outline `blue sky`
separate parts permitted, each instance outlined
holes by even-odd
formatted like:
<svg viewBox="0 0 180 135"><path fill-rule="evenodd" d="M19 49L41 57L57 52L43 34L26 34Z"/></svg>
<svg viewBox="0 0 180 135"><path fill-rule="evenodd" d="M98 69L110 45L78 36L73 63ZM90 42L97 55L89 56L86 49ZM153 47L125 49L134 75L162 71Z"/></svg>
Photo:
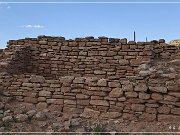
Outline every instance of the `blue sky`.
<svg viewBox="0 0 180 135"><path fill-rule="evenodd" d="M11 39L18 39L28 37L36 37L39 35L62 36L73 39L77 37L93 36L96 37L101 36L105 36L119 38L128 38L128 40L133 40L133 31L136 30L136 36L138 41L145 41L146 35L149 40L164 38L168 41L175 39L180 39L180 4L102 4L104 3L98 4L10 4L6 4L2 3L4 4L0 4L0 48L6 48L6 42ZM0 0L0 2L14 2L15 0ZM155 0L161 2L172 2L169 0ZM33 1L34 0L16 0L21 2ZM45 1L51 1L49 0L35 0L40 2ZM105 1L111 1L109 0L95 0L100 2ZM151 2L154 0L144 0L145 2ZM127 0L130 1L143 1L143 0L131 0ZM119 1L119 2L124 0L113 0L114 2ZM176 2L180 2L180 0L172 0ZM66 1L64 0L52 0L55 1ZM70 1L78 1L76 0L67 0ZM80 1L88 1L86 0L77 0Z"/></svg>

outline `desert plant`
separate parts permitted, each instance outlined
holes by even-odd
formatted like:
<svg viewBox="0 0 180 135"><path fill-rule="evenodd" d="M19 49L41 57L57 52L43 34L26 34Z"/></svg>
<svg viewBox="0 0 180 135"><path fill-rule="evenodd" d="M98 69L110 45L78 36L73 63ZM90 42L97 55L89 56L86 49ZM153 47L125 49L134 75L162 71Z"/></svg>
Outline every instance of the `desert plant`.
<svg viewBox="0 0 180 135"><path fill-rule="evenodd" d="M105 126L102 125L98 123L99 124L94 125L96 126L92 129L92 132L96 132L93 134L98 135L106 135L105 131L106 133L106 129Z"/></svg>

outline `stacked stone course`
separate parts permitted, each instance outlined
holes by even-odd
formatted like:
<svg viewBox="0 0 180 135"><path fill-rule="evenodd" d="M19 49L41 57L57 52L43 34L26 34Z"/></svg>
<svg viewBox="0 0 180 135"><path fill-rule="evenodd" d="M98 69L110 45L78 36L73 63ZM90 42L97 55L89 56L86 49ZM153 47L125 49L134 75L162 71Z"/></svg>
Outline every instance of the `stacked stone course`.
<svg viewBox="0 0 180 135"><path fill-rule="evenodd" d="M179 51L177 47L166 44L164 40L148 42L139 42L129 41L127 44L127 39L118 39L103 37L96 39L92 37L82 38L77 38L74 40L67 40L63 37L56 37L40 36L37 38L29 38L13 41L9 41L8 47L0 53L0 68L1 72L0 79L0 89L5 92L14 97L19 101L35 104L39 110L51 107L52 105L57 107L59 111L81 114L83 117L90 118L98 117L103 119L123 117L125 119L148 121L180 121L180 100L179 102L180 94L180 78L178 66L180 62ZM175 69L166 69L171 65L175 65ZM160 64L165 64L164 67Z"/></svg>

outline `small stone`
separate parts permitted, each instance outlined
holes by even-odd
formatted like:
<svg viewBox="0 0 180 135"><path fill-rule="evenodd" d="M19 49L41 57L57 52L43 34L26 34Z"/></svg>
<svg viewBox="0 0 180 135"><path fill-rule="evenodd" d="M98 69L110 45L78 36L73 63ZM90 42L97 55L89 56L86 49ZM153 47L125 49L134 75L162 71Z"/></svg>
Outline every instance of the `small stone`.
<svg viewBox="0 0 180 135"><path fill-rule="evenodd" d="M3 117L2 121L3 119L3 122L8 123L9 122L13 122L14 121L12 116L5 116L7 117Z"/></svg>
<svg viewBox="0 0 180 135"><path fill-rule="evenodd" d="M45 97L49 97L53 94L49 91L43 91L45 90L39 92L39 96Z"/></svg>
<svg viewBox="0 0 180 135"><path fill-rule="evenodd" d="M37 110L31 110L26 113L29 117L33 117L35 115L36 111Z"/></svg>
<svg viewBox="0 0 180 135"><path fill-rule="evenodd" d="M133 90L133 85L130 83L125 83L127 84L123 84L122 87L123 91L133 91L134 89Z"/></svg>
<svg viewBox="0 0 180 135"><path fill-rule="evenodd" d="M138 97L138 93L136 92L125 92L126 97Z"/></svg>
<svg viewBox="0 0 180 135"><path fill-rule="evenodd" d="M76 129L75 133L76 131L79 135L80 133L81 132L86 132L86 130L82 127L77 129Z"/></svg>
<svg viewBox="0 0 180 135"><path fill-rule="evenodd" d="M170 107L169 107L162 106L158 108L158 113L167 114L171 113L170 112Z"/></svg>
<svg viewBox="0 0 180 135"><path fill-rule="evenodd" d="M37 98L28 97L24 97L24 102L31 103L37 103Z"/></svg>
<svg viewBox="0 0 180 135"><path fill-rule="evenodd" d="M125 59L120 59L119 62L120 65L123 66L130 64L129 63L129 61Z"/></svg>
<svg viewBox="0 0 180 135"><path fill-rule="evenodd" d="M39 44L42 45L46 45L47 43L47 41L39 41Z"/></svg>
<svg viewBox="0 0 180 135"><path fill-rule="evenodd" d="M106 71L99 70L96 70L95 69L94 74L99 75L106 74Z"/></svg>
<svg viewBox="0 0 180 135"><path fill-rule="evenodd" d="M141 112L144 111L145 107L145 105L139 104L132 104L131 107L132 110L137 112Z"/></svg>
<svg viewBox="0 0 180 135"><path fill-rule="evenodd" d="M151 71L147 70L143 70L139 72L139 75L143 77L145 77L151 74Z"/></svg>
<svg viewBox="0 0 180 135"><path fill-rule="evenodd" d="M61 77L60 80L61 83L72 83L72 82L75 77L73 76L63 76L65 77Z"/></svg>
<svg viewBox="0 0 180 135"><path fill-rule="evenodd" d="M38 102L42 102L46 101L46 98L44 97L38 97Z"/></svg>
<svg viewBox="0 0 180 135"><path fill-rule="evenodd" d="M44 83L45 79L43 76L31 76L30 81L30 82L37 83Z"/></svg>
<svg viewBox="0 0 180 135"><path fill-rule="evenodd" d="M100 111L96 111L92 109L88 108L85 108L83 112L80 116L86 118L92 118L97 119L100 114Z"/></svg>
<svg viewBox="0 0 180 135"><path fill-rule="evenodd" d="M109 102L105 100L90 100L90 104L95 105L105 106L109 106Z"/></svg>
<svg viewBox="0 0 180 135"><path fill-rule="evenodd" d="M10 116L11 115L11 111L10 110L6 110L5 112L4 110L4 116Z"/></svg>
<svg viewBox="0 0 180 135"><path fill-rule="evenodd" d="M150 98L150 94L144 93L139 93L139 98L142 99L149 99Z"/></svg>
<svg viewBox="0 0 180 135"><path fill-rule="evenodd" d="M170 60L170 64L176 65L180 65L180 59L175 59L171 61Z"/></svg>
<svg viewBox="0 0 180 135"><path fill-rule="evenodd" d="M180 120L180 116L176 115L178 116L174 115L169 115L159 114L158 117L158 121L161 122L179 122Z"/></svg>
<svg viewBox="0 0 180 135"><path fill-rule="evenodd" d="M58 123L53 123L52 126L53 128L58 129L63 127L64 125L62 123L56 122Z"/></svg>
<svg viewBox="0 0 180 135"><path fill-rule="evenodd" d="M108 82L108 86L111 87L115 87L113 88L117 87L120 87L120 83L118 82Z"/></svg>
<svg viewBox="0 0 180 135"><path fill-rule="evenodd" d="M101 113L100 117L105 118L111 119L115 119L121 116L122 114L123 113L115 112L105 112Z"/></svg>
<svg viewBox="0 0 180 135"><path fill-rule="evenodd" d="M150 67L149 66L148 64L143 64L139 65L138 69L141 70L146 70Z"/></svg>
<svg viewBox="0 0 180 135"><path fill-rule="evenodd" d="M171 113L176 115L180 115L180 108L172 108L171 111Z"/></svg>
<svg viewBox="0 0 180 135"><path fill-rule="evenodd" d="M152 86L149 87L150 91L151 91L163 93L167 93L167 88L165 87L150 87Z"/></svg>
<svg viewBox="0 0 180 135"><path fill-rule="evenodd" d="M82 120L81 118L74 118L76 119L71 119L70 122L72 126L79 126Z"/></svg>
<svg viewBox="0 0 180 135"><path fill-rule="evenodd" d="M66 130L70 129L70 121L65 121L64 123L64 127Z"/></svg>
<svg viewBox="0 0 180 135"><path fill-rule="evenodd" d="M90 97L87 95L81 94L77 94L76 97L78 99L88 99Z"/></svg>
<svg viewBox="0 0 180 135"><path fill-rule="evenodd" d="M46 114L44 113L46 112L38 112L35 116L36 119L42 121L46 120L47 118Z"/></svg>
<svg viewBox="0 0 180 135"><path fill-rule="evenodd" d="M105 79L101 79L99 81L98 79L97 85L99 86L103 86L101 87L105 86L103 87L107 86L107 80Z"/></svg>
<svg viewBox="0 0 180 135"><path fill-rule="evenodd" d="M175 102L179 100L180 99L173 96L168 95L164 95L164 100L169 101Z"/></svg>
<svg viewBox="0 0 180 135"><path fill-rule="evenodd" d="M158 93L152 93L151 96L152 99L155 100L162 100L163 98L162 94Z"/></svg>
<svg viewBox="0 0 180 135"><path fill-rule="evenodd" d="M117 98L123 95L123 92L121 88L116 88L112 89L113 90L109 93L109 97L112 97Z"/></svg>
<svg viewBox="0 0 180 135"><path fill-rule="evenodd" d="M47 103L43 102L39 102L36 106L36 107L38 110L42 110L47 108Z"/></svg>
<svg viewBox="0 0 180 135"><path fill-rule="evenodd" d="M146 92L148 88L145 84L140 84L136 86L135 87L134 91Z"/></svg>
<svg viewBox="0 0 180 135"><path fill-rule="evenodd" d="M85 82L85 78L83 77L76 77L73 81L73 83L77 83L80 84L78 83L83 84Z"/></svg>
<svg viewBox="0 0 180 135"><path fill-rule="evenodd" d="M28 117L28 115L24 114L19 114L15 117L18 122L22 122L27 121Z"/></svg>
<svg viewBox="0 0 180 135"><path fill-rule="evenodd" d="M147 122L154 121L156 118L156 114L143 113L143 114L139 116L139 120L142 121L149 121Z"/></svg>

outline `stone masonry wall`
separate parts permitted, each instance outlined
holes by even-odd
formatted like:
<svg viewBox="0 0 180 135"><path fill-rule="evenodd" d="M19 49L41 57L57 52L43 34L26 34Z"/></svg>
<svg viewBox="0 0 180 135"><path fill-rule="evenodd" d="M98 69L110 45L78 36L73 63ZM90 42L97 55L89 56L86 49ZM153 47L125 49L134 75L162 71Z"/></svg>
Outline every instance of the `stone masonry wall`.
<svg viewBox="0 0 180 135"><path fill-rule="evenodd" d="M156 58L168 58L177 51L177 47L173 46L167 45L164 40L160 40L160 42L155 41L149 42L139 42L129 41L127 44L127 39L109 39L106 37L101 37L98 39L94 39L93 37L81 38L83 39L78 38L74 40L66 40L62 37L55 37L39 36L38 38L32 39L23 39L15 41L9 41L8 48L11 50L13 50L19 46L23 47L27 46L29 50L25 52L26 56L29 53L31 57L26 58L25 61L29 61L26 65L26 69L24 72L32 73L37 75L41 75L47 77L56 78L67 75L78 76L97 76L105 78L109 77L113 77L124 78L127 76L133 76L138 74L137 68L141 63L145 62L149 62ZM15 61L14 64L23 63ZM25 56L21 56L22 59ZM8 71L12 73L14 71ZM17 68L12 68L15 70ZM13 67L13 61L12 64Z"/></svg>
<svg viewBox="0 0 180 135"><path fill-rule="evenodd" d="M96 39L89 37L81 39L70 40L66 40L62 37L52 37L42 36L34 39L26 39L14 41L9 41L8 48L4 50L0 55L1 74L0 77L0 88L6 95L15 97L20 102L26 102L35 104L38 109L44 109L53 105L60 111L80 114L84 117L89 118L117 118L122 117L126 119L145 121L171 121L175 122L180 121L180 93L180 71L179 67L180 63L180 54L177 47L166 44L164 40L148 42L137 42L129 41L128 44L126 39L110 39L103 37ZM17 52L20 55L16 56Z"/></svg>

